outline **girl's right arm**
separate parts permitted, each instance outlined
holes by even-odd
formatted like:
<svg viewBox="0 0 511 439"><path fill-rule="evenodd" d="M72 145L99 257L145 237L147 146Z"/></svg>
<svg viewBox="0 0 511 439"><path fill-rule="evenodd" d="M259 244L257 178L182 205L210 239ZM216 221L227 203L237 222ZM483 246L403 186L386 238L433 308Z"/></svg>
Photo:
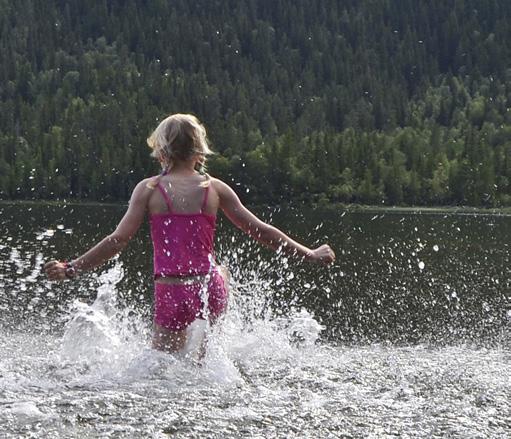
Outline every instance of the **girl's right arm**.
<svg viewBox="0 0 511 439"><path fill-rule="evenodd" d="M236 194L228 185L217 179L214 179L214 185L219 197L219 207L233 224L247 234L268 247L274 250L282 249L285 252L294 254L310 261L325 264L332 263L335 259L335 254L327 243L315 249L311 249L295 241L280 230L262 221L258 218L243 205Z"/></svg>
<svg viewBox="0 0 511 439"><path fill-rule="evenodd" d="M79 272L88 271L102 264L124 249L128 243L135 234L143 221L152 189L148 185L153 179L146 179L139 183L135 188L131 197L128 209L115 231L106 237L87 252L72 261L72 266ZM67 278L66 271L69 263L56 260L47 262L44 266L44 270L50 280L62 280Z"/></svg>

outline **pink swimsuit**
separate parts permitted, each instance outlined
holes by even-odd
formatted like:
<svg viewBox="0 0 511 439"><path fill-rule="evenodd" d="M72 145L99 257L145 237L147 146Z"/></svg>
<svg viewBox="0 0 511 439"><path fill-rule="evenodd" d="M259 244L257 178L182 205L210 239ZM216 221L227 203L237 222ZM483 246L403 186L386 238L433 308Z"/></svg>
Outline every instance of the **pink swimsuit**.
<svg viewBox="0 0 511 439"><path fill-rule="evenodd" d="M217 317L227 308L227 293L223 279L217 269L213 255L214 238L216 223L216 216L204 213L208 198L209 186L205 188L203 200L200 212L196 213L176 213L172 211L172 202L168 194L159 182L157 186L163 196L167 205L168 212L159 214L151 214L150 219L151 234L154 252L154 277L186 277L204 275L205 282L200 280L196 283L174 284L155 283L154 323L171 330L178 331L184 329L197 318L206 318L203 311L209 314L209 318L213 319ZM208 307L205 311L201 297L207 289Z"/></svg>

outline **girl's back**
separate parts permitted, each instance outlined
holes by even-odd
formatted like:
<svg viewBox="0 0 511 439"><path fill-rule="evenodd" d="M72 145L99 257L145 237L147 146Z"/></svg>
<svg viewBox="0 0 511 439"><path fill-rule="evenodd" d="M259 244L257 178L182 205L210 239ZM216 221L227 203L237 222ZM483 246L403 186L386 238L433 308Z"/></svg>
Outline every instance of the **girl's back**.
<svg viewBox="0 0 511 439"><path fill-rule="evenodd" d="M219 201L215 202L215 191L211 189L211 182L209 177L201 175L195 172L186 172L173 168L174 172L156 178L153 185L155 189L149 200L150 223L154 252L154 274L155 278L174 276L180 277L205 274L210 271L214 258L214 239L216 224L216 212Z"/></svg>
<svg viewBox="0 0 511 439"><path fill-rule="evenodd" d="M166 193L171 204L173 213L179 213L192 214L201 212L215 217L219 206L219 200L218 195L211 180L208 176L197 173L191 174L174 170L172 172L162 176L155 177L151 183L153 187L160 186ZM168 212L168 203L161 191L156 189L148 200L148 210L150 214L158 214ZM204 196L207 190L207 198L204 204Z"/></svg>

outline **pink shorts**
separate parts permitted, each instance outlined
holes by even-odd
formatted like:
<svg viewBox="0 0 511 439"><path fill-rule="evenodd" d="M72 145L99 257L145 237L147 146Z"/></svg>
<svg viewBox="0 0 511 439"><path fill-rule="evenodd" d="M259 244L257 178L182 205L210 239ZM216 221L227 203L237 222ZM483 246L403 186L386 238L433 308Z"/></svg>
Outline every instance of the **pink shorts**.
<svg viewBox="0 0 511 439"><path fill-rule="evenodd" d="M155 289L154 312L154 323L167 329L175 331L179 331L184 329L198 318L203 319L203 303L201 298L203 283L185 284L167 284L155 282ZM209 319L214 319L220 316L225 310L227 306L228 293L223 278L217 270L213 270L211 277L207 286Z"/></svg>

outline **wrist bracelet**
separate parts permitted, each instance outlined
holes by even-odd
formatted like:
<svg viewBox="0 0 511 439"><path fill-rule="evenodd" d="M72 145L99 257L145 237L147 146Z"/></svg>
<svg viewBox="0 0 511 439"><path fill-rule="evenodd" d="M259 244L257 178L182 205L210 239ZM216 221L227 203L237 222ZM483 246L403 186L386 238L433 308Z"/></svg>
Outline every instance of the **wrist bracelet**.
<svg viewBox="0 0 511 439"><path fill-rule="evenodd" d="M76 277L77 273L75 268L72 262L66 261L65 263L64 261L65 269L65 274L66 278L70 279L74 279Z"/></svg>

